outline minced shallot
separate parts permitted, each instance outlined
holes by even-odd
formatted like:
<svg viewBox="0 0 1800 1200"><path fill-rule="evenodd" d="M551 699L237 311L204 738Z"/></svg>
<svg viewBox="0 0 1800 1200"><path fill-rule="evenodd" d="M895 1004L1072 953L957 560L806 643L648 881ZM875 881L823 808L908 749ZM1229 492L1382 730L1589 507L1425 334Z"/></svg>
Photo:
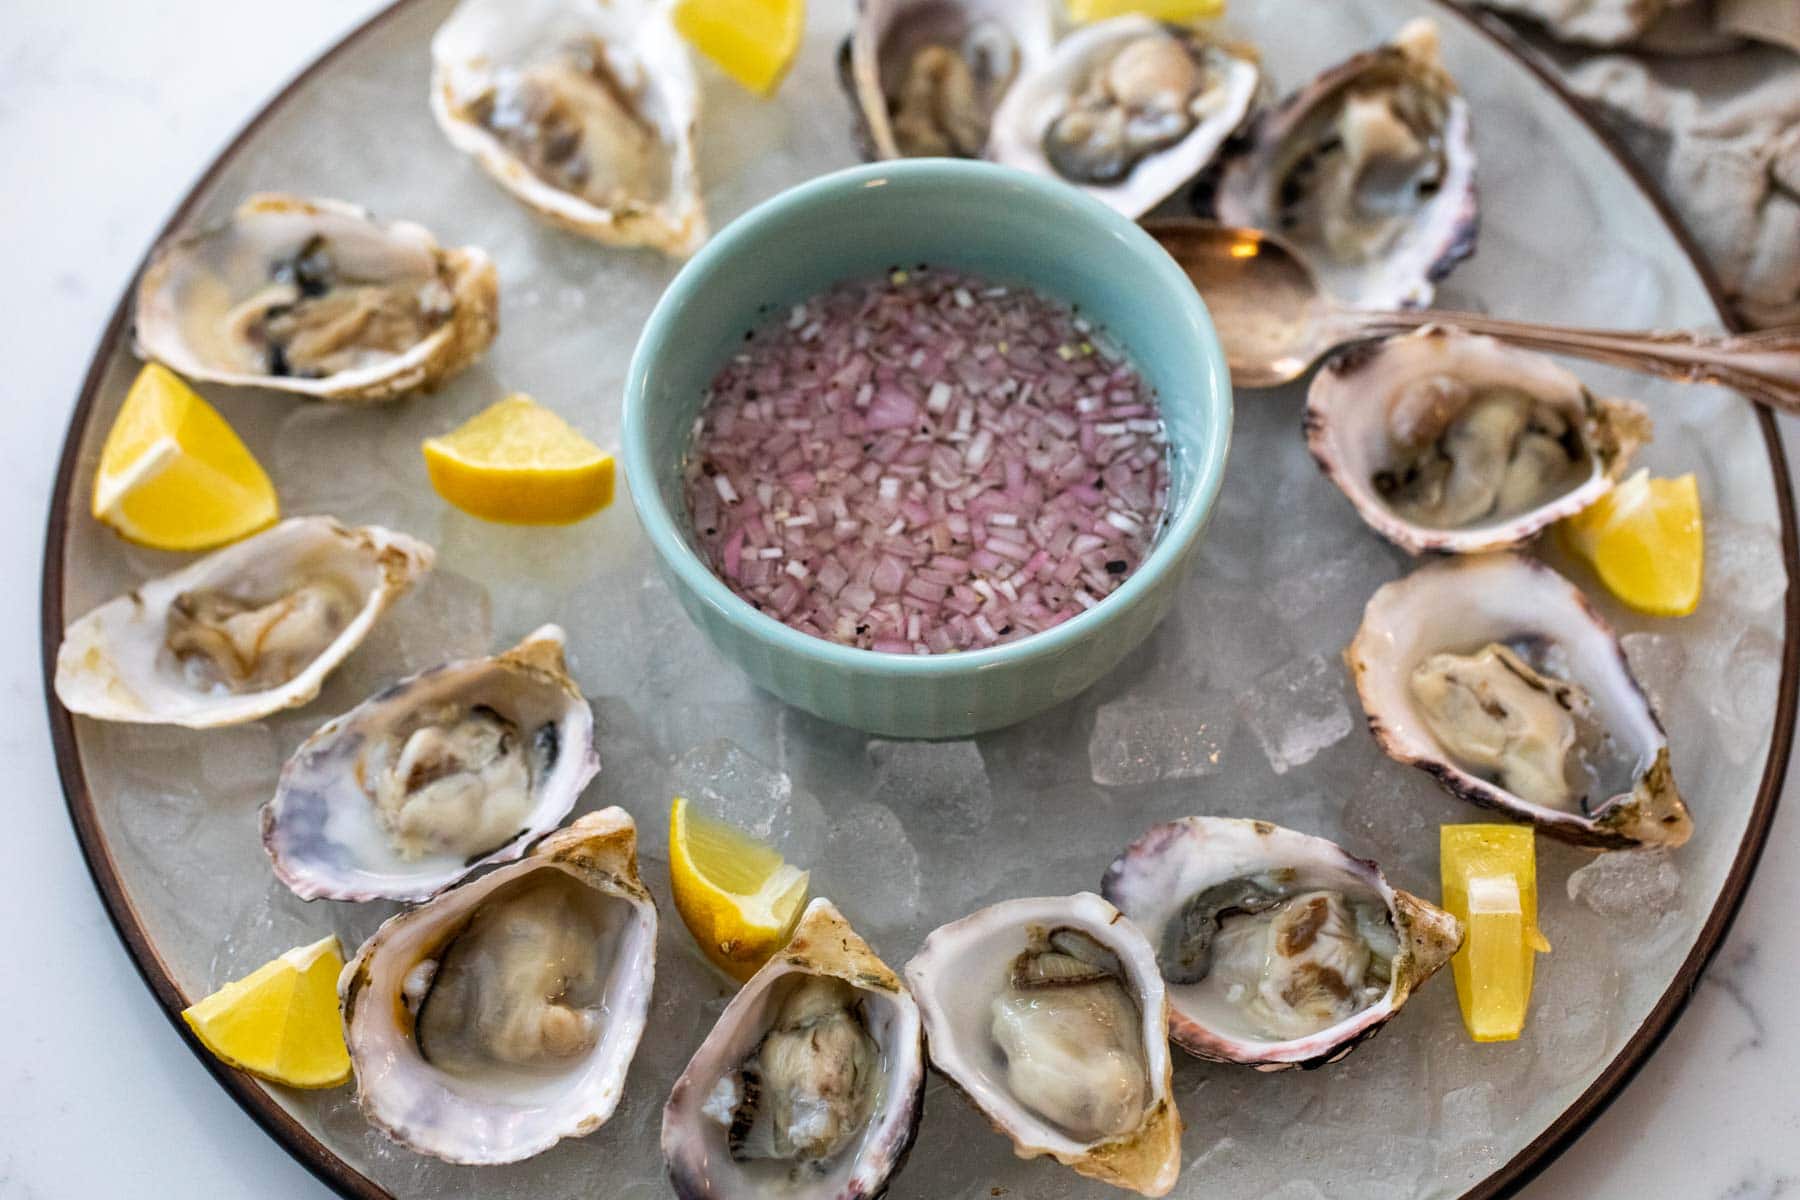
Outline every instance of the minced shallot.
<svg viewBox="0 0 1800 1200"><path fill-rule="evenodd" d="M1152 392L1133 367L1073 310L1028 289L920 266L837 286L752 332L711 384L684 468L689 515L705 559L739 596L798 630L829 640L882 652L925 654L987 647L1046 630L1098 604L1137 569L1160 529L1169 487L1166 439Z"/></svg>

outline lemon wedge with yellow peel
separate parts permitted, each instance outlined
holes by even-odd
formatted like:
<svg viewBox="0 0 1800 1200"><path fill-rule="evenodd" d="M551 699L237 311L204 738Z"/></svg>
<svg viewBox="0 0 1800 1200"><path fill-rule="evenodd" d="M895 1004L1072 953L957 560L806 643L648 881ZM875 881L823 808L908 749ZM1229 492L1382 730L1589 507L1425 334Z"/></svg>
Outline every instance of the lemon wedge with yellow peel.
<svg viewBox="0 0 1800 1200"><path fill-rule="evenodd" d="M739 980L746 980L787 941L806 901L809 874L785 862L777 851L732 826L694 811L683 797L675 797L670 812L670 873L674 902L686 926L710 961Z"/></svg>
<svg viewBox="0 0 1800 1200"><path fill-rule="evenodd" d="M339 1014L337 980L345 964L337 938L329 936L313 944L288 951L242 979L227 984L182 1012L183 1019L209 1051L226 1063L276 1083L299 1088L332 1088L350 1080L351 1066Z"/></svg>
<svg viewBox="0 0 1800 1200"><path fill-rule="evenodd" d="M421 445L429 477L439 496L459 509L480 518L501 523L540 525L567 524L582 520L610 504L614 493L614 460L551 411L524 395L515 395L495 403L446 436L428 439Z"/></svg>
<svg viewBox="0 0 1800 1200"><path fill-rule="evenodd" d="M1696 610L1702 595L1704 567L1704 527L1696 479L1691 473L1677 478L1654 478L1641 469L1560 527L1566 546L1591 564L1607 589L1630 608L1652 616L1684 616Z"/></svg>
<svg viewBox="0 0 1800 1200"><path fill-rule="evenodd" d="M103 444L92 497L92 515L133 542L164 550L208 550L237 540L272 525L279 517L278 498L267 474L225 419L176 375L158 363L149 363L139 371Z"/></svg>
<svg viewBox="0 0 1800 1200"><path fill-rule="evenodd" d="M805 0L677 0L672 16L676 28L691 45L742 86L760 96L767 97L777 89L797 55L805 24Z"/></svg>
<svg viewBox="0 0 1800 1200"><path fill-rule="evenodd" d="M1132 14L1140 14L1164 21L1183 22L1212 19L1222 14L1225 8L1225 0L1067 0L1067 8L1072 21L1087 23Z"/></svg>
<svg viewBox="0 0 1800 1200"><path fill-rule="evenodd" d="M1550 952L1550 945L1538 929L1534 831L1528 826L1493 825L1454 825L1441 827L1440 845L1444 907L1465 924L1465 939L1451 963L1466 1029L1477 1043L1516 1040L1524 1028L1532 985L1535 954Z"/></svg>

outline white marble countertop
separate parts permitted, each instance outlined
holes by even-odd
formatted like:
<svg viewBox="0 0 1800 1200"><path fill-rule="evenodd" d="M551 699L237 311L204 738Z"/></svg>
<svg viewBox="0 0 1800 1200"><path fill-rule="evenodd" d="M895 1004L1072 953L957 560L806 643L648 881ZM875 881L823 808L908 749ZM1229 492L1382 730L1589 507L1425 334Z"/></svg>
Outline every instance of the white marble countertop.
<svg viewBox="0 0 1800 1200"><path fill-rule="evenodd" d="M127 274L184 191L238 126L280 83L378 5L374 0L315 0L303 5L274 5L177 0L154 4L13 4L0 50L0 151L8 165L0 206L6 256L0 454L13 499L0 510L0 540L13 564L0 585L0 611L16 633L0 642L0 680L16 717L0 736L8 762L10 831L0 842L0 879L6 880L8 965L0 974L0 1015L11 1032L0 1043L0 1198L174 1195L320 1197L328 1193L249 1120L172 1033L112 931L81 860L55 775L43 717L38 655L38 578L47 498L65 426L88 358ZM1764 1200L1800 1191L1800 1026L1791 1015L1800 987L1800 837L1800 799L1789 798L1736 927L1665 1045L1583 1139L1522 1193L1531 1200L1578 1196L1593 1200ZM1800 423L1782 422L1791 448Z"/></svg>

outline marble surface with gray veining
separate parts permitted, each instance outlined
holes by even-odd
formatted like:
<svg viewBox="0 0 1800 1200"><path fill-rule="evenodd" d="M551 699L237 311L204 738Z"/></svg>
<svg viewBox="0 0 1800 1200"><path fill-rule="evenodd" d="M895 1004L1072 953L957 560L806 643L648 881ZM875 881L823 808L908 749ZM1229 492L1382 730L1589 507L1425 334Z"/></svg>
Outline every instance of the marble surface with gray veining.
<svg viewBox="0 0 1800 1200"><path fill-rule="evenodd" d="M1 533L13 564L0 598L15 635L5 640L3 684L15 718L0 740L13 766L7 809L15 825L0 842L0 877L7 881L10 961L0 975L0 1010L12 1031L0 1044L0 1198L111 1195L322 1196L325 1191L244 1116L172 1034L108 925L65 816L42 719L37 653L37 588L45 499L79 377L122 283L164 216L229 135L279 83L373 7L369 0L321 0L298 6L234 5L208 0L132 5L15 5L0 45L0 144L10 168L0 198L7 255L0 461L13 483ZM1800 990L1800 937L1790 915L1800 907L1800 850L1793 807L1777 822L1761 871L1735 929L1662 1049L1585 1137L1522 1194L1533 1200L1577 1195L1595 1200L1758 1200L1800 1193L1800 1036L1790 1001Z"/></svg>

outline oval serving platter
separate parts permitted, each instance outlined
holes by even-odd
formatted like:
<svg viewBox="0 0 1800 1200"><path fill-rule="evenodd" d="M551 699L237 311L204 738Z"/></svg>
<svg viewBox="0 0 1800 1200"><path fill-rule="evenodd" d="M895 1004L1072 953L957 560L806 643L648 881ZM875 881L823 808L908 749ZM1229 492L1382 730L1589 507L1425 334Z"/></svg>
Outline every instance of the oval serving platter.
<svg viewBox="0 0 1800 1200"><path fill-rule="evenodd" d="M204 388L274 475L287 511L386 524L434 542L441 564L306 709L214 733L94 724L51 704L51 726L73 822L115 924L174 1026L188 1001L329 930L353 949L393 907L297 901L268 872L255 821L281 761L309 731L388 680L444 659L487 652L552 619L568 627L573 670L595 706L603 770L577 811L620 803L639 819L646 881L667 909L665 803L680 791L773 838L890 962L905 959L933 926L1005 897L1092 889L1115 852L1152 823L1191 813L1262 817L1328 837L1381 862L1396 885L1436 895L1437 825L1482 818L1382 755L1363 731L1338 657L1372 591L1408 565L1367 531L1308 459L1299 431L1299 389L1239 394L1233 459L1200 565L1152 642L1087 694L1017 728L962 742L898 744L826 725L754 692L680 616L628 504L568 530L486 527L441 505L427 485L417 445L514 389L530 392L604 443L615 441L623 375L639 326L675 269L658 255L596 247L540 226L439 137L426 108L427 44L449 0L400 0L314 64L257 116L194 188L170 228L219 217L247 192L271 187L343 197L491 250L502 272L503 333L487 360L439 393L370 412L329 409L259 392ZM1646 462L1660 473L1698 473L1712 537L1707 601L1684 621L1650 622L1602 601L1660 706L1698 829L1677 855L1569 879L1591 856L1539 838L1544 926L1557 951L1540 962L1532 1019L1521 1042L1477 1047L1466 1040L1448 977L1428 986L1382 1036L1332 1068L1272 1075L1179 1059L1175 1087L1188 1127L1178 1196L1296 1194L1487 1198L1513 1192L1590 1121L1665 1035L1742 898L1775 808L1792 735L1800 646L1787 578L1800 569L1786 468L1770 421L1733 396L1579 367L1595 390L1645 399L1659 422ZM1420 14L1438 19L1449 66L1472 100L1484 209L1480 249L1440 290L1445 305L1588 324L1709 326L1721 318L1703 270L1657 203L1600 136L1498 35L1436 0L1239 0L1227 28L1259 45L1281 91ZM668 1088L729 995L673 920L664 920L656 1002L618 1114L598 1133L508 1168L456 1168L400 1149L364 1123L347 1088L307 1094L266 1087L199 1054L253 1118L345 1196L590 1195L601 1170L610 1196L665 1196L656 1133ZM775 101L758 104L706 70L700 165L715 226L787 186L857 158L833 62L850 5L817 5L800 62ZM84 515L99 445L135 369L123 302L99 348L71 425L49 519L43 605L47 667L67 619L181 560L125 546ZM929 1090L918 1156L893 1182L893 1197L1117 1194L1043 1163L1022 1163L948 1087ZM1544 551L1584 588L1593 577Z"/></svg>

